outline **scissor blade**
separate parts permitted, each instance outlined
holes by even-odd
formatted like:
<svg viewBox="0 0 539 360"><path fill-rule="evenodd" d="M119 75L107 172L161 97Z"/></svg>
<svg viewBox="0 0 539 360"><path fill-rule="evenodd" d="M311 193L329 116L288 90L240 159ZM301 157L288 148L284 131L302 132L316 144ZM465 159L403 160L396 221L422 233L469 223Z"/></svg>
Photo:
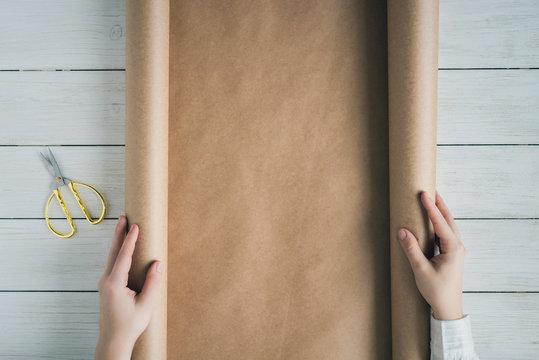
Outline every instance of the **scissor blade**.
<svg viewBox="0 0 539 360"><path fill-rule="evenodd" d="M50 173L52 177L56 178L56 173L53 165L50 160L46 155L41 152L40 151L40 155L41 155L43 159L48 172Z"/></svg>
<svg viewBox="0 0 539 360"><path fill-rule="evenodd" d="M57 162L50 148L48 148L49 153L50 157L49 158L52 165L56 174L56 177L60 177L62 181L65 185L64 179Z"/></svg>
<svg viewBox="0 0 539 360"><path fill-rule="evenodd" d="M45 159L47 167L49 171L55 180L56 187L58 187L62 185L67 185L68 180L67 182L66 180L63 176L61 172L57 162L50 148L47 148L49 154L47 155L41 153L42 157Z"/></svg>

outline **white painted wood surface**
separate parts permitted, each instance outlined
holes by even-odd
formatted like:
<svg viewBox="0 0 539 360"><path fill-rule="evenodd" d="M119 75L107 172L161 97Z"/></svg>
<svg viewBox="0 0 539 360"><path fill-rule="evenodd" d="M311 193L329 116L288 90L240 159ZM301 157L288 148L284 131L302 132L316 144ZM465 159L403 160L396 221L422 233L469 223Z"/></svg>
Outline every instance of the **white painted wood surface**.
<svg viewBox="0 0 539 360"><path fill-rule="evenodd" d="M451 206L452 216L459 218L523 218L530 217L539 218L539 146L437 146L437 187L444 198Z"/></svg>
<svg viewBox="0 0 539 360"><path fill-rule="evenodd" d="M539 217L539 150L538 146L438 146L437 187L441 193L451 206L453 216L460 218L495 218L504 217L514 218ZM45 148L39 147L0 147L0 167L10 170L0 178L0 194L3 200L3 205L0 209L0 218L42 218L45 204L51 190L49 176L38 153ZM56 146L53 150L65 176L74 180L88 183L100 190L109 204L107 217L115 218L123 213L124 160L124 146L108 146L72 147ZM80 211L68 189L63 187L64 197L70 209L81 217ZM96 198L91 192L85 191L83 199L92 205L91 209L99 210ZM52 217L63 217L58 206L52 206Z"/></svg>
<svg viewBox="0 0 539 360"><path fill-rule="evenodd" d="M480 293L478 294L463 294L463 301L464 312L470 314L472 325L472 331L476 349L480 359L501 360L510 360L537 359L539 352L539 306L539 293L502 293L486 294Z"/></svg>
<svg viewBox="0 0 539 360"><path fill-rule="evenodd" d="M98 332L99 297L97 293L28 292L24 293L0 293L0 317L5 324L9 324L9 334L0 337L0 359L92 359ZM473 334L479 356L483 359L535 359L539 351L539 310L539 294L497 293L499 294L464 294L464 309L471 317L473 325Z"/></svg>
<svg viewBox="0 0 539 360"><path fill-rule="evenodd" d="M439 74L438 97L438 121L437 144L539 144L539 70L486 70L446 71L440 70Z"/></svg>
<svg viewBox="0 0 539 360"><path fill-rule="evenodd" d="M93 359L94 351L98 336L99 308L99 293L25 292L2 292L0 296L0 316L3 326L2 333L0 337L0 359L63 359L67 360L80 359Z"/></svg>
<svg viewBox="0 0 539 360"><path fill-rule="evenodd" d="M47 171L39 152L47 149L43 147L18 147L0 147L0 167L5 171L0 178L0 197L2 201L0 208L0 218L44 218L44 211L47 200L52 192L52 185L54 180ZM107 203L107 218L116 218L123 213L124 199L124 146L106 146L74 147L56 146L51 148L64 176L78 182L86 183L96 188L103 196ZM63 195L64 200L73 217L83 218L84 216L68 187L64 185L60 190ZM99 214L101 210L97 197L89 190L79 187L78 189L91 214ZM64 218L57 201L52 200L50 217Z"/></svg>
<svg viewBox="0 0 539 360"><path fill-rule="evenodd" d="M125 98L125 72L105 71L78 72L73 71L51 72L32 71L28 72L0 72L0 113L5 120L0 135L0 144L6 145L81 144L91 145L124 144ZM539 72L534 70L474 70L470 71L439 71L439 112L437 140L439 144L539 144ZM39 131L28 131L36 124L42 124Z"/></svg>
<svg viewBox="0 0 539 360"><path fill-rule="evenodd" d="M0 69L111 69L124 67L125 31L125 3L121 0L30 0L12 1L4 0L1 5L0 20L0 30L3 46L0 55ZM539 67L539 3L534 0L440 0L440 47L439 63L442 68L506 67Z"/></svg>
<svg viewBox="0 0 539 360"><path fill-rule="evenodd" d="M97 338L99 303L95 288L106 258L116 217L123 212L124 156L124 98L125 1L121 0L0 0L0 70L38 70L34 71L0 71L0 166L4 169L0 181L0 244L4 260L0 264L0 272L7 275L0 278L0 317L3 327L0 337L0 359L91 359ZM506 144L539 144L539 70L487 70L483 68L539 68L539 0L440 0L440 68L469 70L440 70L439 75L439 101L437 186L456 217L467 251L464 287L464 309L472 318L473 332L479 355L484 359L536 359L539 355L539 245L537 241L539 210L539 146L515 146ZM79 231L72 239L58 239L49 233L43 221L43 207L50 191L48 176L37 152L43 147L34 145L75 145L52 147L66 176L93 185L103 193L109 205L108 219L96 227L76 219ZM68 189L61 189L75 217L83 217ZM91 194L83 193L83 197L93 211L99 208ZM62 217L56 206L52 215ZM53 69L85 71L49 71Z"/></svg>
<svg viewBox="0 0 539 360"><path fill-rule="evenodd" d="M58 238L49 231L43 219L17 220L4 219L0 221L0 247L3 259L0 263L0 273L10 275L0 277L0 290L4 290L75 291L79 290L88 291L97 291L97 283L103 272L111 242L116 220L105 220L97 225L91 225L85 220L74 220L78 231L72 238L66 239Z"/></svg>
<svg viewBox="0 0 539 360"><path fill-rule="evenodd" d="M539 68L539 0L440 0L439 17L439 68Z"/></svg>
<svg viewBox="0 0 539 360"><path fill-rule="evenodd" d="M59 69L110 69L125 68L125 0L20 0L16 1L2 0L0 4L0 40L2 44L0 54L0 70Z"/></svg>
<svg viewBox="0 0 539 360"><path fill-rule="evenodd" d="M116 220L105 220L102 224L94 226L89 224L84 220L75 220L79 232L71 239L61 239L52 235L42 219L18 220L0 219L0 246L4 259L0 264L0 274L11 274L0 278L0 290L12 290L97 291L97 280L102 274ZM467 251L467 257L465 265L464 291L539 291L539 237L539 220L456 220ZM25 266L20 266L22 258Z"/></svg>
<svg viewBox="0 0 539 360"><path fill-rule="evenodd" d="M125 73L114 71L90 71L86 72L74 71L18 71L14 72L0 72L0 113L3 120L0 135L0 145L41 145L46 144L81 145L125 144ZM39 125L39 132L34 128Z"/></svg>
<svg viewBox="0 0 539 360"><path fill-rule="evenodd" d="M539 220L498 220L489 219L485 220L456 220L461 237L466 249L466 255L463 284L463 291L539 291L539 225ZM491 294L481 294L487 297Z"/></svg>

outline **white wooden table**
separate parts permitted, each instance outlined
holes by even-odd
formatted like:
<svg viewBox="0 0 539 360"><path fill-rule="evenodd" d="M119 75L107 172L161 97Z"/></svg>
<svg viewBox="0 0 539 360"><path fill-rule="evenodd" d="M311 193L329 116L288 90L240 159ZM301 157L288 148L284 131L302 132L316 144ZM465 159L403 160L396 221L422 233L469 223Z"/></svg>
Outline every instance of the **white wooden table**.
<svg viewBox="0 0 539 360"><path fill-rule="evenodd" d="M116 219L123 212L124 150L124 85L125 5L123 0L0 0L0 237L1 260L0 265L0 359L91 359L97 337L99 304L96 284L104 265ZM448 203L457 220L467 251L464 285L464 308L471 316L477 351L483 359L539 359L539 0L440 0L439 101L437 187ZM37 154L45 144L52 147L66 174L94 185L102 191L109 204L107 219L100 226L90 226L82 219L75 220L80 232L72 239L59 239L49 233L43 219L43 207L49 192L48 175ZM53 216L62 217L57 208Z"/></svg>

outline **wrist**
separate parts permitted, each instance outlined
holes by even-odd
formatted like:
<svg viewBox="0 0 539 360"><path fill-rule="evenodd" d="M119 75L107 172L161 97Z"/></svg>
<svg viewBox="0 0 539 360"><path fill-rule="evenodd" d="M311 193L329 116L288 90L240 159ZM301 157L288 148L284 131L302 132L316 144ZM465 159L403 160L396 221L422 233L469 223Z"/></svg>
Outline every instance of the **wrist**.
<svg viewBox="0 0 539 360"><path fill-rule="evenodd" d="M126 339L119 338L108 336L100 335L96 347L95 356L95 360L129 360L133 349L134 343Z"/></svg>
<svg viewBox="0 0 539 360"><path fill-rule="evenodd" d="M433 317L437 320L443 321L454 320L458 320L463 318L464 316L462 308L462 306L456 306L458 307L441 309L432 308Z"/></svg>

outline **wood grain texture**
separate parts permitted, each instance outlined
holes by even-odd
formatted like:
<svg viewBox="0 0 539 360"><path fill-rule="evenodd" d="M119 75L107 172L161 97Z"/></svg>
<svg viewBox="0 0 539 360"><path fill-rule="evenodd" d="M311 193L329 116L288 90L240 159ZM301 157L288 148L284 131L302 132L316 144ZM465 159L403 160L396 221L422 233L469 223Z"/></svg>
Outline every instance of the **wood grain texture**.
<svg viewBox="0 0 539 360"><path fill-rule="evenodd" d="M64 239L54 236L45 225L45 221L41 219L25 220L17 220L5 219L0 221L0 246L3 256L3 260L0 264L0 273L9 275L0 278L0 290L52 290L56 291L97 290L97 283L103 272L110 247L115 226L117 220L104 220L101 224L91 225L85 220L75 220L78 231L72 238Z"/></svg>
<svg viewBox="0 0 539 360"><path fill-rule="evenodd" d="M50 0L46 1L34 0L23 1L4 1L0 15L0 70L13 69L100 69L123 68L125 63L125 0Z"/></svg>
<svg viewBox="0 0 539 360"><path fill-rule="evenodd" d="M96 227L76 219L79 231L72 239L59 239L50 234L43 221L43 208L50 191L49 176L39 158L39 147L0 147L0 164L4 170L0 179L0 218L11 218L0 220L0 244L4 257L0 269L5 275L0 280L0 290L94 290L106 258L115 220L106 220ZM124 144L124 81L122 72L33 71L29 72L0 72L0 145L87 144ZM3 2L0 16L0 70L36 69L123 69L125 65L125 3L120 0L27 0ZM538 144L539 70L456 71L439 71L439 101L438 144ZM539 147L508 146L440 146L438 150L437 180L439 188L455 217L538 217ZM444 68L539 68L539 2L532 0L440 0L440 46L439 67ZM98 331L99 300L97 293L27 292L0 292L0 315L4 331L0 339L0 359L92 359ZM467 251L464 284L465 291L539 291L537 220L457 220ZM496 359L536 359L539 352L539 293L505 294L464 294L464 308L471 316L476 347L481 358ZM109 205L108 217L114 218L123 212L124 150L120 147L53 147L66 176L95 185L104 195ZM74 217L82 216L69 191L62 189ZM92 209L98 209L93 197L82 194ZM63 216L55 206L53 216Z"/></svg>
<svg viewBox="0 0 539 360"><path fill-rule="evenodd" d="M50 233L42 219L27 220L13 219L0 220L0 244L4 259L0 264L0 273L11 274L0 278L0 290L52 290L56 291L97 290L97 282L103 271L109 249L116 220L105 220L101 225L93 226L82 220L75 220L79 231L72 239L60 239ZM539 220L456 220L467 251L465 266L464 291L539 291L539 261L539 247L536 239L539 232Z"/></svg>
<svg viewBox="0 0 539 360"><path fill-rule="evenodd" d="M18 145L68 144L125 144L124 130L125 116L125 73L113 71L63 71L59 72L43 71L33 72L0 72L0 113L3 119L0 135L0 144Z"/></svg>
<svg viewBox="0 0 539 360"><path fill-rule="evenodd" d="M0 317L2 321L2 336L0 336L0 359L93 359L99 331L99 293L63 293L59 292L47 293L35 293L5 292L0 294Z"/></svg>
<svg viewBox="0 0 539 360"><path fill-rule="evenodd" d="M6 2L0 15L0 42L3 50L0 54L0 69L96 69L123 68L125 63L125 2L118 0L53 0L47 1L27 0ZM536 25L539 21L539 3L534 0L440 0L439 51L439 65L443 68L498 67L539 67L539 30Z"/></svg>
<svg viewBox="0 0 539 360"><path fill-rule="evenodd" d="M3 118L4 131L0 132L0 144L8 145L81 144L125 144L125 72L99 71L65 72L0 72L0 112ZM439 71L438 144L539 144L539 70L491 70L475 71ZM38 124L40 131L28 131Z"/></svg>
<svg viewBox="0 0 539 360"><path fill-rule="evenodd" d="M22 358L27 359L93 359L93 353L98 335L99 293L46 293L2 292L0 296L0 315L3 325L3 334L0 338L0 359ZM539 349L539 334L536 330L539 326L539 293L471 294L467 293L463 296L465 313L470 314L474 339L477 351L481 359L535 359Z"/></svg>
<svg viewBox="0 0 539 360"><path fill-rule="evenodd" d="M487 147L451 146L442 146L437 148L437 187L450 205L454 216L466 218L505 217L515 218L530 217L539 217L539 189L536 185L539 181L539 146L491 146ZM43 208L50 192L50 177L42 163L39 153L40 147L0 147L0 166L8 170L5 176L0 178L0 193L5 201L0 209L0 217L23 218L43 217ZM123 213L124 147L53 147L65 177L91 184L101 191L108 201L110 210L107 217L116 217ZM65 197L68 204L75 212L80 211L67 192ZM59 207L52 207L54 216L61 217ZM82 195L86 202L91 204L95 197ZM96 201L93 209L98 209Z"/></svg>
<svg viewBox="0 0 539 360"><path fill-rule="evenodd" d="M439 33L439 68L520 68L539 67L539 2L535 0L440 0Z"/></svg>
<svg viewBox="0 0 539 360"><path fill-rule="evenodd" d="M53 179L46 169L39 152L45 149L41 147L0 147L0 167L4 171L0 179L0 195L2 202L0 209L0 218L44 218L44 209L48 198L52 192ZM54 147L53 152L65 177L94 186L104 197L107 203L107 218L116 218L123 213L124 205L124 147L114 147ZM74 218L85 218L69 189L65 186L60 189L67 206ZM92 214L98 215L101 210L97 197L91 191L79 187L80 194ZM64 218L59 205L55 200L51 202L51 217ZM67 231L67 222L63 220L57 224Z"/></svg>
<svg viewBox="0 0 539 360"><path fill-rule="evenodd" d="M470 314L475 347L480 359L504 360L509 359L529 360L536 359L539 352L539 306L539 293L510 293L480 294L463 294L464 312Z"/></svg>
<svg viewBox="0 0 539 360"><path fill-rule="evenodd" d="M463 291L539 291L539 237L539 220L457 220L456 222L466 249L466 255L463 283Z"/></svg>
<svg viewBox="0 0 539 360"><path fill-rule="evenodd" d="M539 179L539 148L532 146L500 147L438 147L438 188L451 205L455 217L539 217L537 207L539 192L536 185ZM0 188L4 201L0 211L0 217L26 218L31 217L43 217L43 207L49 193L49 177L37 152L43 148L35 147L2 147L0 151L0 162L4 169L10 170L0 180ZM102 191L108 200L110 212L107 217L116 217L123 212L123 147L55 147L54 151L66 176L92 184ZM78 209L74 203L70 203L70 208ZM71 196L65 196L66 201L70 202ZM84 199L90 203L93 197ZM52 215L61 216L58 211ZM471 203L468 198L475 199Z"/></svg>
<svg viewBox="0 0 539 360"><path fill-rule="evenodd" d="M459 218L535 218L539 217L539 175L539 146L490 146L486 147L454 146L438 146L437 151L437 188L448 204L453 216Z"/></svg>
<svg viewBox="0 0 539 360"><path fill-rule="evenodd" d="M437 144L539 144L539 70L504 70L460 71L443 70L439 71L438 123Z"/></svg>

